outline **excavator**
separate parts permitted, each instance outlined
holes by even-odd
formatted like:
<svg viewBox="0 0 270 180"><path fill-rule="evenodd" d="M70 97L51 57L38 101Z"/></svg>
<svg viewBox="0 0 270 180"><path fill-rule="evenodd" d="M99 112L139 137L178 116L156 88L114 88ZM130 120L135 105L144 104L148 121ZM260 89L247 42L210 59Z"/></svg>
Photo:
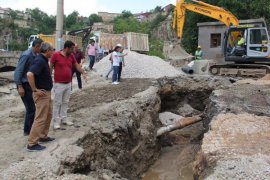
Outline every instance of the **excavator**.
<svg viewBox="0 0 270 180"><path fill-rule="evenodd" d="M247 24L239 25L239 21L236 16L227 10L223 8L206 3L201 1L193 0L189 3L186 3L185 0L177 0L176 5L174 12L173 24L173 28L177 30L177 35L181 42L183 33L183 29L185 20L185 16L186 10L201 14L220 21L224 23L228 28L224 36L223 43L223 52L224 56L225 64L214 64L209 68L209 72L213 75L239 76L246 77L244 76L252 77L261 77L265 75L270 72L270 69L268 65L270 65L270 48L269 37L267 29L265 24L261 26L257 26L253 24ZM238 45L237 40L239 37L242 39L242 43Z"/></svg>
<svg viewBox="0 0 270 180"><path fill-rule="evenodd" d="M82 38L83 43L88 37L90 34L92 30L92 26L87 27L83 28L70 31L66 34L70 35L75 36L81 33L83 33Z"/></svg>

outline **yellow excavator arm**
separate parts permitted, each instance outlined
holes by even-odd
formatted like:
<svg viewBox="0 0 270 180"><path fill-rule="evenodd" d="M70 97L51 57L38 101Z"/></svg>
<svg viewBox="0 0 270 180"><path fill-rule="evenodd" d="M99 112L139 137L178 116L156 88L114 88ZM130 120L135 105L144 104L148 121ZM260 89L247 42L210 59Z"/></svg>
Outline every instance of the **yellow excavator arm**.
<svg viewBox="0 0 270 180"><path fill-rule="evenodd" d="M191 0L197 4L189 3L185 3L184 1L186 0L177 0L175 10L174 9L173 28L177 28L177 35L180 40L182 39L184 23L185 21L185 14L186 10L188 10L207 16L220 21L224 23L226 26L235 25L235 26L239 25L239 22L237 18L230 12L229 11L217 6L211 5L201 1L193 0Z"/></svg>

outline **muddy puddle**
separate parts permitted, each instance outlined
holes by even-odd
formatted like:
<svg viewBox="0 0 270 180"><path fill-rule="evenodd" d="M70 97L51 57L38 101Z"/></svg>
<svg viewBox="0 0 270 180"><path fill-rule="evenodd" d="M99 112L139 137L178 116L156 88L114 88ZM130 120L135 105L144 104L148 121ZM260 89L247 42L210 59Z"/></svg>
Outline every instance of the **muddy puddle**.
<svg viewBox="0 0 270 180"><path fill-rule="evenodd" d="M197 153L200 148L200 144L201 142L200 138L202 135L204 129L202 123L198 123L193 125L169 134L167 138L161 139L165 145L171 144L170 146L166 146L162 148L160 156L158 160L149 169L143 176L142 180L193 180L192 162L193 162Z"/></svg>

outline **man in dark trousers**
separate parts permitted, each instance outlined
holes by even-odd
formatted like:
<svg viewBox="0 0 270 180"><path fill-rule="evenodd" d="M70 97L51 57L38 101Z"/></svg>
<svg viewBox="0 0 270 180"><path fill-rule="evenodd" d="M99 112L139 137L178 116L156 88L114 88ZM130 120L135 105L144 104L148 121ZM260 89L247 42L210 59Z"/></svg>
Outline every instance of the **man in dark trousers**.
<svg viewBox="0 0 270 180"><path fill-rule="evenodd" d="M52 55L53 51L53 47L49 43L45 42L41 44L40 53L35 59L31 65L27 74L28 80L30 85L33 92L33 98L36 106L36 110L34 122L29 136L28 141L27 149L30 151L39 151L45 149L46 147L38 144L38 142L49 142L54 140L54 138L48 137L48 134L52 117L52 108L51 91L53 84L49 66L49 59Z"/></svg>
<svg viewBox="0 0 270 180"><path fill-rule="evenodd" d="M22 53L17 64L14 75L14 80L17 86L18 92L24 104L26 110L25 114L24 127L24 135L29 135L33 122L35 114L35 105L32 96L32 91L30 86L28 82L27 75L26 75L29 69L30 64L32 63L37 55L40 51L40 48L42 41L41 39L35 39L32 44L32 48L30 48Z"/></svg>
<svg viewBox="0 0 270 180"><path fill-rule="evenodd" d="M78 48L78 44L75 44L74 49L74 55L76 60L78 64L82 67L82 65L85 61L84 60L85 56L84 58L84 53ZM76 73L76 75L78 83L78 88L81 89L82 89L82 85L81 74L74 66L73 69L73 74Z"/></svg>

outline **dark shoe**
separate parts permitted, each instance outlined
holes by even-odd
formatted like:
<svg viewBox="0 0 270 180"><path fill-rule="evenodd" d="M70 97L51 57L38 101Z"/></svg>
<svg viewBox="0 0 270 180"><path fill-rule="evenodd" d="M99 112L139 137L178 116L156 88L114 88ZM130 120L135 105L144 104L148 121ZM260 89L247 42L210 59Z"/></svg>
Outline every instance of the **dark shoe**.
<svg viewBox="0 0 270 180"><path fill-rule="evenodd" d="M47 147L37 144L36 144L32 146L27 145L27 150L31 152L34 151L41 151L45 149Z"/></svg>
<svg viewBox="0 0 270 180"><path fill-rule="evenodd" d="M49 137L45 138L40 138L39 141L40 143L44 143L54 141L56 139L54 138Z"/></svg>

